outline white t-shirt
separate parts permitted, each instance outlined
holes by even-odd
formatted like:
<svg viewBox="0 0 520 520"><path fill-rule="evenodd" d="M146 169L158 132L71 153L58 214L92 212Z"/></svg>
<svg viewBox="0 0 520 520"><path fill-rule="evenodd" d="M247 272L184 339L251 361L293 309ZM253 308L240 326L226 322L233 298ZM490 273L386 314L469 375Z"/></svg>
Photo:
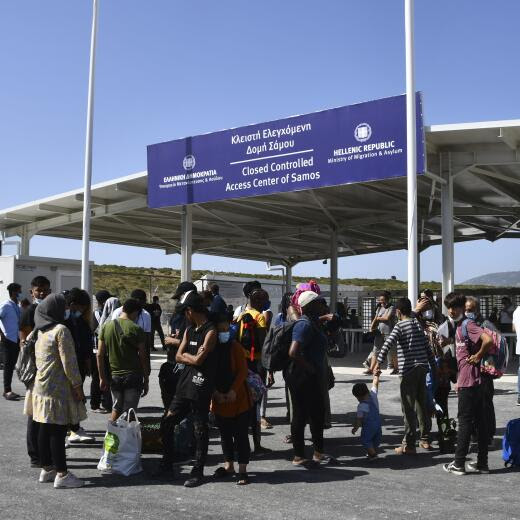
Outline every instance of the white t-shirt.
<svg viewBox="0 0 520 520"><path fill-rule="evenodd" d="M370 408L368 401L362 401L358 403L357 412L357 417L362 419L369 414ZM378 394L378 390L374 385L370 391L370 398L373 402L379 412Z"/></svg>
<svg viewBox="0 0 520 520"><path fill-rule="evenodd" d="M516 332L517 337L516 348L516 354L520 356L520 304L515 310L513 313L512 321Z"/></svg>
<svg viewBox="0 0 520 520"><path fill-rule="evenodd" d="M143 329L143 331L147 333L151 333L152 328L151 327L151 316L148 311L143 308L137 319L136 324ZM112 314L111 319L113 320L119 318L123 311L123 307L118 307Z"/></svg>

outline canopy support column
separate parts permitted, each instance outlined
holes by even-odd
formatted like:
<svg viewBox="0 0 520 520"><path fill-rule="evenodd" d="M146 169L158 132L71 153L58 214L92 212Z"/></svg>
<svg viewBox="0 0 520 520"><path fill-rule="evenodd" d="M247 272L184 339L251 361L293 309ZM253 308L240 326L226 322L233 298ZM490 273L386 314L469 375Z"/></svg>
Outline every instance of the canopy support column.
<svg viewBox="0 0 520 520"><path fill-rule="evenodd" d="M453 292L454 288L454 241L453 200L453 180L451 174L451 165L448 165L448 169L447 173L444 177L448 182L442 185L441 190L441 205L442 227L442 292L443 300L448 293ZM441 153L441 169L442 167L442 160L447 158Z"/></svg>
<svg viewBox="0 0 520 520"><path fill-rule="evenodd" d="M192 206L186 205L182 206L181 221L181 281L192 281L191 265L192 261Z"/></svg>
<svg viewBox="0 0 520 520"><path fill-rule="evenodd" d="M408 297L413 304L416 300L418 295L418 244L417 221L417 164L416 141L416 103L414 69L414 0L405 0L405 35L406 57L406 103L407 135L407 209L408 231Z"/></svg>
<svg viewBox="0 0 520 520"><path fill-rule="evenodd" d="M288 263L286 265L285 287L285 292L288 293L292 293L292 269L293 265Z"/></svg>
<svg viewBox="0 0 520 520"><path fill-rule="evenodd" d="M30 243L32 236L32 235L25 230L20 235L20 247L19 251L21 256L29 256L30 254Z"/></svg>
<svg viewBox="0 0 520 520"><path fill-rule="evenodd" d="M338 238L337 229L333 228L331 236L330 278L330 311L334 313L336 310L337 305L338 283Z"/></svg>

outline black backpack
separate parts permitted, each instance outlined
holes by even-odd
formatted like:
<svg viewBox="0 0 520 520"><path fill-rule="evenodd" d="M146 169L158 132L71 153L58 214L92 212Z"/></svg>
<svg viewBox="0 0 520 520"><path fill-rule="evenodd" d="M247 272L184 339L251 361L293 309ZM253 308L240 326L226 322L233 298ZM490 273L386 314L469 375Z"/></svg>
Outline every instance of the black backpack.
<svg viewBox="0 0 520 520"><path fill-rule="evenodd" d="M270 329L265 339L262 350L262 364L265 369L272 371L280 371L285 369L288 365L290 360L289 355L289 350L292 340L293 328L297 321L289 323L285 323Z"/></svg>

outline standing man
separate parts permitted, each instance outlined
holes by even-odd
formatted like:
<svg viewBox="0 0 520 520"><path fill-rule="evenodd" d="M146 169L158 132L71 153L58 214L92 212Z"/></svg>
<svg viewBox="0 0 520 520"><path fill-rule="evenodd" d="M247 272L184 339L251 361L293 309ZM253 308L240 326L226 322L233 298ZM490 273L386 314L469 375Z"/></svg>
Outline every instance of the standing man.
<svg viewBox="0 0 520 520"><path fill-rule="evenodd" d="M149 358L145 346L146 339L144 331L135 322L141 309L140 303L134 299L129 299L124 303L119 317L108 322L104 325L100 333L98 346L97 359L101 390L111 389L113 404L111 420L116 421L121 414L132 408L137 409L140 398L145 396L148 392L149 384ZM109 382L105 365L105 357L108 353L111 377Z"/></svg>
<svg viewBox="0 0 520 520"><path fill-rule="evenodd" d="M172 473L174 458L174 436L175 426L190 414L193 416L196 449L195 454L195 463L191 471L190 477L184 483L184 487L194 487L202 484L204 467L206 462L209 440L208 416L210 403L215 387L217 364L218 359L214 354L217 338L217 333L215 327L208 319L208 312L204 305L203 299L196 291L189 291L179 300L179 310L184 312L190 325L184 334L183 340L176 354L176 362L186 365L179 378L175 395L162 421L161 430L163 445L163 458L157 476Z"/></svg>
<svg viewBox="0 0 520 520"><path fill-rule="evenodd" d="M21 310L18 304L22 289L19 283L11 283L6 287L10 298L0 305L0 338L2 347L4 354L4 388L3 397L7 400L13 401L18 400L20 396L12 391L11 385L14 368L18 359L19 349L19 333L21 318Z"/></svg>
<svg viewBox="0 0 520 520"><path fill-rule="evenodd" d="M401 446L395 449L396 454L416 454L416 425L418 419L420 434L419 446L427 450L431 449L429 438L431 427L431 419L428 413L427 404L426 375L431 365L432 370L436 370L435 361L433 354L423 330L417 319L412 316L412 308L410 300L406 298L400 298L397 302L396 306L398 322L395 326L382 347L374 368L376 375L380 370L380 366L384 361L390 348L397 348L398 368L400 379L400 391L405 430L405 435Z"/></svg>
<svg viewBox="0 0 520 520"><path fill-rule="evenodd" d="M450 293L445 297L444 304L448 311L448 316L456 327L456 354L458 369L457 387L458 397L458 426L457 445L454 461L444 465L443 469L447 472L456 475L466 475L466 457L468 453L472 433L476 426L478 437L478 452L477 461L468 463L467 467L473 472L482 473L489 473L488 464L488 426L486 418L480 367L482 358L493 344L493 339L482 330L476 322L465 318L466 297L462 294Z"/></svg>
<svg viewBox="0 0 520 520"><path fill-rule="evenodd" d="M210 306L210 312L217 314L227 314L227 305L223 298L219 295L219 287L217 284L213 284L210 288L211 292L213 296L213 299Z"/></svg>
<svg viewBox="0 0 520 520"><path fill-rule="evenodd" d="M500 311L499 316L500 331L503 333L512 333L513 314L515 309L509 297L503 297L501 301L502 307Z"/></svg>
<svg viewBox="0 0 520 520"><path fill-rule="evenodd" d="M370 365L364 374L372 374L375 366L377 362L377 358L383 345L386 341L392 330L396 321L396 311L394 306L390 302L392 294L388 291L383 291L378 298L378 303L375 316L372 322L371 330L375 331L374 346L371 354L364 364L366 367L370 360ZM397 366L397 355L394 347L392 347L388 362L388 368L392 370L391 374L394 375L398 373Z"/></svg>
<svg viewBox="0 0 520 520"><path fill-rule="evenodd" d="M31 282L31 288L32 304L21 312L21 318L19 335L20 341L23 343L35 327L34 315L37 307L50 293L50 282L45 276L36 276ZM40 463L38 446L39 424L33 420L31 415L27 415L27 433L26 437L27 451L31 462L31 467L41 467Z"/></svg>
<svg viewBox="0 0 520 520"><path fill-rule="evenodd" d="M152 322L150 313L144 308L147 301L147 296L144 290L140 289L135 289L130 293L130 298L137 300L141 304L141 309L137 317L135 322L144 332L146 336L146 345L149 354L151 350L157 350L153 347L152 330ZM119 318L124 309L120 307L113 312L112 317L113 320Z"/></svg>
<svg viewBox="0 0 520 520"><path fill-rule="evenodd" d="M151 316L151 325L152 345L154 344L155 338L155 333L157 332L159 336L163 350L166 350L164 332L162 327L161 322L162 309L159 303L159 296L153 296L151 304L146 304L145 308Z"/></svg>

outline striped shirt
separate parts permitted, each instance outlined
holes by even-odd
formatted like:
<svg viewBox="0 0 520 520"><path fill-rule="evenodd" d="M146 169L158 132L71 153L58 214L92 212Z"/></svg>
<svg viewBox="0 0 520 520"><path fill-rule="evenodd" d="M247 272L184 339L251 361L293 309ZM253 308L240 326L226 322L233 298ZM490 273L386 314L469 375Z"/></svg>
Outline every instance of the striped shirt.
<svg viewBox="0 0 520 520"><path fill-rule="evenodd" d="M398 360L398 371L401 376L405 374L414 368L419 365L426 366L430 363L434 364L434 357L423 329L415 317L410 319L406 319L397 323L383 345L377 359L379 364L383 363L390 348L396 347Z"/></svg>

